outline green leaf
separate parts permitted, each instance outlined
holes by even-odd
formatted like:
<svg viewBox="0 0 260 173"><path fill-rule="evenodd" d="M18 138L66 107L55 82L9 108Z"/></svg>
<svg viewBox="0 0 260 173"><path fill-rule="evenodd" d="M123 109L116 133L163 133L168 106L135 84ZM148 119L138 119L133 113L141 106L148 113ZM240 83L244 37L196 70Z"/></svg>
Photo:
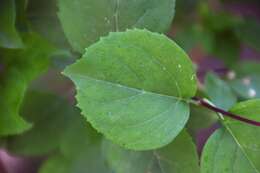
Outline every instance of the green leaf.
<svg viewBox="0 0 260 173"><path fill-rule="evenodd" d="M253 168L248 160L245 156L242 150L229 133L228 131L223 128L221 128L214 132L213 134L208 140L203 150L201 161L201 173L254 173L258 173L258 171Z"/></svg>
<svg viewBox="0 0 260 173"><path fill-rule="evenodd" d="M105 0L94 1L90 0L58 0L59 13L59 17L66 35L70 43L74 49L79 52L83 53L85 48L97 41L101 36L105 36L111 31L123 31L128 28L145 28L155 32L165 32L169 28L174 15L175 0L140 0L136 1L122 0L113 0L109 1Z"/></svg>
<svg viewBox="0 0 260 173"><path fill-rule="evenodd" d="M151 151L136 151L126 150L117 146L109 142L108 141L104 142L104 152L107 159L108 163L113 171L113 172L118 173L143 173L147 172L154 173L171 173L175 172L182 173L199 173L198 156L196 152L196 149L188 133L184 129L176 138L173 142L163 148Z"/></svg>
<svg viewBox="0 0 260 173"><path fill-rule="evenodd" d="M24 40L26 47L25 49L5 49L1 50L0 55L1 57L0 62L3 66L3 71L0 77L0 90L2 94L0 101L0 136L5 135L10 135L20 133L26 130L32 126L23 120L19 115L20 103L21 105L24 94L29 83L48 68L49 61L49 57L54 50L52 46L42 38L35 34L29 34L24 36Z"/></svg>
<svg viewBox="0 0 260 173"><path fill-rule="evenodd" d="M236 33L239 39L240 39L247 44L253 48L259 51L260 51L260 41L259 43L260 37L259 38L260 25L258 21L250 19L246 19L241 26L236 28Z"/></svg>
<svg viewBox="0 0 260 173"><path fill-rule="evenodd" d="M208 73L205 78L205 91L207 95L208 95L210 99L216 106L221 108L225 110L229 110L237 101L236 95L234 94L232 90L226 82L222 80L216 75L213 73Z"/></svg>
<svg viewBox="0 0 260 173"><path fill-rule="evenodd" d="M44 162L39 171L39 173L73 173L69 171L70 165L71 164L69 160L70 159L65 158L64 156L60 154L55 154L57 155L54 155L49 158Z"/></svg>
<svg viewBox="0 0 260 173"><path fill-rule="evenodd" d="M26 95L22 104L20 114L28 121L33 123L33 127L28 131L19 135L13 136L8 139L8 150L13 153L20 155L27 155L31 156L36 155L43 155L48 153L59 147L64 131L67 127L68 123L70 123L71 117L78 115L79 116L79 112L74 110L65 100L55 95L34 91L29 91Z"/></svg>
<svg viewBox="0 0 260 173"><path fill-rule="evenodd" d="M69 44L68 44L57 15L57 2L52 0L47 0L43 1L39 0L28 1L28 10L27 8L28 13L27 15L29 22L30 20L30 25L32 29L46 38L52 43L56 45L58 48L69 49Z"/></svg>
<svg viewBox="0 0 260 173"><path fill-rule="evenodd" d="M224 121L225 125L234 138L237 143L237 144L245 154L251 164L251 166L257 171L255 172L260 172L260 140L259 142L260 136L260 128L249 124L228 118ZM259 118L260 112L260 99L253 99L255 100L250 100L238 103L233 107L231 108L231 112L256 121L260 121L260 116Z"/></svg>
<svg viewBox="0 0 260 173"><path fill-rule="evenodd" d="M64 135L61 144L61 153L58 153L48 159L42 166L39 173L55 173L59 171L63 173L110 173L109 169L105 163L105 160L102 154L101 145L102 139L101 135L97 133L94 129L92 129L88 123L84 121L84 118L80 116L74 116L70 124L71 125L68 129L64 131Z"/></svg>
<svg viewBox="0 0 260 173"><path fill-rule="evenodd" d="M63 73L73 80L77 89L77 94L78 106L82 109L82 113L93 126L107 137L116 143L129 149L144 150L158 148L170 143L179 133L183 128L187 121L189 116L189 107L185 100L193 96L196 91L196 78L191 61L181 48L164 36L144 30L130 30L126 32L112 33L107 37L88 48L83 58L67 68Z"/></svg>
<svg viewBox="0 0 260 173"><path fill-rule="evenodd" d="M9 48L19 48L23 47L23 43L15 27L16 19L16 12L15 1L13 0L3 0L1 1L0 10L0 47Z"/></svg>
<svg viewBox="0 0 260 173"><path fill-rule="evenodd" d="M189 132L195 139L196 141L197 133L201 130L207 128L208 128L212 125L218 121L218 117L216 113L207 109L206 109L203 107L191 105L191 111L189 120L186 126Z"/></svg>
<svg viewBox="0 0 260 173"><path fill-rule="evenodd" d="M256 75L252 75L242 78L236 79L230 82L230 85L238 95L239 96L244 99L247 99L260 98L260 79L258 74Z"/></svg>
<svg viewBox="0 0 260 173"><path fill-rule="evenodd" d="M69 158L76 157L87 147L90 146L100 145L101 137L102 136L95 131L90 125L90 124L86 122L84 117L79 114L73 116L70 122L70 126L65 130L61 140L60 146L60 150L63 155Z"/></svg>

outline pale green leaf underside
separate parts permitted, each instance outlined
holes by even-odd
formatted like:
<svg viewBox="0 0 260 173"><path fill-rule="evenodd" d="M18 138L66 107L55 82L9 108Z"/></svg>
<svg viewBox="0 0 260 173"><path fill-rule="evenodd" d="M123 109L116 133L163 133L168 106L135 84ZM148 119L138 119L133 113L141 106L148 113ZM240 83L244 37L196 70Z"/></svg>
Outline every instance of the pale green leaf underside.
<svg viewBox="0 0 260 173"><path fill-rule="evenodd" d="M94 127L104 135L118 144L127 148L139 150L144 150L158 148L171 142L183 128L189 117L189 108L185 100L193 96L196 91L196 79L191 62L186 54L173 42L162 35L157 34L144 30L131 30L121 33L113 33L87 49L85 54L82 59L67 68L64 73L74 81L77 89L77 96L78 104L83 113Z"/></svg>
<svg viewBox="0 0 260 173"><path fill-rule="evenodd" d="M259 173L252 166L246 157L241 149L236 143L235 141L229 133L228 131L223 128L218 130L208 139L207 144L206 144L203 151L201 162L201 173Z"/></svg>
<svg viewBox="0 0 260 173"><path fill-rule="evenodd" d="M188 133L184 129L176 138L174 141L165 147L160 149L148 151L143 152L137 151L126 150L106 141L103 148L105 156L110 167L113 172L118 173L147 173L145 172L154 173L199 173L199 167L198 163L199 163L195 145L193 143Z"/></svg>
<svg viewBox="0 0 260 173"><path fill-rule="evenodd" d="M59 8L59 17L65 33L70 43L75 50L84 53L84 48L97 41L102 36L106 35L112 31L123 31L128 28L146 28L155 32L165 32L169 28L174 15L175 0L127 0L72 0L59 0L58 6Z"/></svg>

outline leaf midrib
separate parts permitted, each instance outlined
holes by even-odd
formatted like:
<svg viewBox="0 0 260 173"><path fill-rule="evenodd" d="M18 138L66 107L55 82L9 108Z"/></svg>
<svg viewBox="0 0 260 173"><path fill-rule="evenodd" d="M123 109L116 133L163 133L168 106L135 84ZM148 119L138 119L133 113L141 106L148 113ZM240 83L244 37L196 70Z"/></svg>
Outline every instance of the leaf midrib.
<svg viewBox="0 0 260 173"><path fill-rule="evenodd" d="M80 74L69 72L68 73L66 69L63 73L65 76L70 77L73 81L73 76L85 79L86 80L92 80L97 82L104 83L108 85L110 85L134 91L138 93L145 93L153 95L156 95L161 97L165 97L177 100L178 101L183 101L188 103L190 100L191 99L187 99L180 97L174 96L158 93L153 92L144 90L143 89L139 89L127 86L119 84L120 83L114 83L110 81L97 79L95 78Z"/></svg>

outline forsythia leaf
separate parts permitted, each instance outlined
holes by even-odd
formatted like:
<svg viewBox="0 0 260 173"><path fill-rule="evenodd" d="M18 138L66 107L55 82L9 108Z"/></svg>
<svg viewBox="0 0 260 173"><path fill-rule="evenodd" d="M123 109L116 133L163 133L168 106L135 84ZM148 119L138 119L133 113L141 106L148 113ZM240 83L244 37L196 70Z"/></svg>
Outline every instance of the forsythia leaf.
<svg viewBox="0 0 260 173"><path fill-rule="evenodd" d="M93 126L108 138L120 145L130 149L143 150L158 148L170 143L179 133L183 128L187 121L189 116L189 108L188 104L185 100L195 95L196 89L196 78L191 61L182 49L165 36L144 30L138 30L136 29L125 32L112 33L107 37L102 39L97 43L89 47L82 59L65 69L64 74L73 80L77 89L77 94L78 106L82 109L82 113Z"/></svg>
<svg viewBox="0 0 260 173"><path fill-rule="evenodd" d="M128 28L145 28L155 32L165 32L169 28L174 15L175 0L159 0L113 0L109 1L105 0L66 0L59 0L58 2L60 20L66 35L73 48L77 51L83 53L85 48L86 47L95 42L102 36L106 35L111 31L124 31Z"/></svg>
<svg viewBox="0 0 260 173"><path fill-rule="evenodd" d="M113 172L118 173L144 173L148 172L153 173L174 173L172 172L181 173L199 173L198 157L196 152L196 148L192 141L192 140L188 133L184 129L176 138L173 142L163 148L155 150L147 151L134 151L126 150L106 141L103 149L109 165L113 171Z"/></svg>
<svg viewBox="0 0 260 173"><path fill-rule="evenodd" d="M208 139L207 143L204 148L201 161L201 173L254 173L258 173L258 171L254 169L248 160L245 156L241 148L237 145L235 141L229 133L228 131L223 128L222 128L213 133L213 135Z"/></svg>

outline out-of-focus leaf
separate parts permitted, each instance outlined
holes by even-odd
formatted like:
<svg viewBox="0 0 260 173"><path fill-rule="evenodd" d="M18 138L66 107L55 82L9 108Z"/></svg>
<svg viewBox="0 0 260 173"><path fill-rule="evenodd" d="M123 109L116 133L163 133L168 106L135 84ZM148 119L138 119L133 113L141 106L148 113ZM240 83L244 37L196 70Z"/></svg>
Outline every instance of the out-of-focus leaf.
<svg viewBox="0 0 260 173"><path fill-rule="evenodd" d="M255 169L250 163L247 158L244 154L243 150L239 147L228 131L226 129L222 128L214 132L214 134L208 139L207 143L204 148L203 151L201 162L201 173L253 173L257 173L260 171L255 170Z"/></svg>
<svg viewBox="0 0 260 173"><path fill-rule="evenodd" d="M77 94L78 106L82 109L82 113L93 126L111 140L124 147L137 150L147 150L161 147L170 143L184 127L189 117L189 106L184 100L194 96L196 89L196 78L191 61L183 50L165 36L147 31L135 29L124 32L120 32L112 33L107 37L88 48L83 58L65 69L64 74L73 80L77 89Z"/></svg>
<svg viewBox="0 0 260 173"><path fill-rule="evenodd" d="M101 146L102 138L100 134L99 134L93 129L90 126L84 119L85 118L78 116L74 116L70 124L71 125L64 133L63 139L61 145L61 153L49 158L43 165L40 170L40 173L55 173L60 170L65 172L61 173L112 173L106 165L105 160L102 154Z"/></svg>
<svg viewBox="0 0 260 173"><path fill-rule="evenodd" d="M66 35L70 43L74 49L79 52L84 53L85 48L97 41L101 36L105 36L111 31L124 31L128 28L145 28L155 32L164 32L168 30L174 16L175 0L140 0L136 1L122 0L109 0L111 1L103 0L96 1L90 0L58 0L59 12L59 17Z"/></svg>
<svg viewBox="0 0 260 173"><path fill-rule="evenodd" d="M9 48L19 48L23 47L23 43L21 38L18 33L15 26L16 22L16 12L15 1L13 0L1 0L0 9L0 47Z"/></svg>
<svg viewBox="0 0 260 173"><path fill-rule="evenodd" d="M189 120L186 127L190 134L194 137L196 137L197 132L205 128L209 128L212 125L218 121L218 117L216 113L214 112L199 106L195 106L191 105L191 111Z"/></svg>
<svg viewBox="0 0 260 173"><path fill-rule="evenodd" d="M68 123L71 123L72 116L80 116L79 112L77 111L71 106L63 99L55 95L33 91L29 91L25 96L21 109L20 113L24 119L32 123L33 123L33 127L28 131L22 134L14 136L8 138L8 150L13 153L20 155L42 155L48 153L53 150L58 148L61 142L61 137L63 136L64 132L67 127Z"/></svg>
<svg viewBox="0 0 260 173"><path fill-rule="evenodd" d="M242 61L237 63L233 66L232 71L233 69L236 74L236 76L241 77L249 76L250 75L255 74L260 75L260 62L256 61L255 62L253 61Z"/></svg>
<svg viewBox="0 0 260 173"><path fill-rule="evenodd" d="M222 80L216 75L213 73L208 73L205 78L205 91L207 95L208 95L210 99L216 106L221 108L225 110L229 110L237 101L236 95L234 94L232 90L226 82Z"/></svg>
<svg viewBox="0 0 260 173"><path fill-rule="evenodd" d="M256 98L260 98L260 81L259 74L257 75L253 75L238 79L237 79L230 81L230 84L231 86L238 95L239 96L243 99L249 99Z"/></svg>
<svg viewBox="0 0 260 173"><path fill-rule="evenodd" d="M28 2L27 16L30 23L31 28L42 35L59 48L68 49L69 46L66 39L59 21L57 13L57 4L56 0L43 0L45 1L39 0L33 0Z"/></svg>
<svg viewBox="0 0 260 173"><path fill-rule="evenodd" d="M198 45L202 45L206 52L210 52L213 50L214 40L214 35L206 30L202 30L204 29L202 27L198 25L193 25L195 26L190 26L179 32L177 32L177 34L174 38L174 39L181 47L187 51L189 51L194 47Z"/></svg>
<svg viewBox="0 0 260 173"><path fill-rule="evenodd" d="M141 152L126 150L120 147L109 142L108 141L104 142L104 151L107 161L113 172L118 173L144 173L148 172L155 173L171 173L175 172L182 173L199 173L198 158L195 147L193 143L191 138L184 129L176 138L173 142L163 148L151 151L147 151Z"/></svg>
<svg viewBox="0 0 260 173"><path fill-rule="evenodd" d="M54 50L52 46L42 38L35 34L28 34L24 36L24 40L26 47L25 49L19 49L15 50L11 49L6 50L6 49L1 50L0 55L1 57L0 62L3 66L3 70L0 77L0 89L1 93L0 104L0 136L4 135L8 135L20 133L26 130L32 126L23 120L19 115L20 104L21 104L27 87L31 81L48 68L49 60L51 54Z"/></svg>
<svg viewBox="0 0 260 173"><path fill-rule="evenodd" d="M241 26L236 28L236 33L239 38L244 42L253 48L260 51L260 23L254 20L246 19L245 20Z"/></svg>

